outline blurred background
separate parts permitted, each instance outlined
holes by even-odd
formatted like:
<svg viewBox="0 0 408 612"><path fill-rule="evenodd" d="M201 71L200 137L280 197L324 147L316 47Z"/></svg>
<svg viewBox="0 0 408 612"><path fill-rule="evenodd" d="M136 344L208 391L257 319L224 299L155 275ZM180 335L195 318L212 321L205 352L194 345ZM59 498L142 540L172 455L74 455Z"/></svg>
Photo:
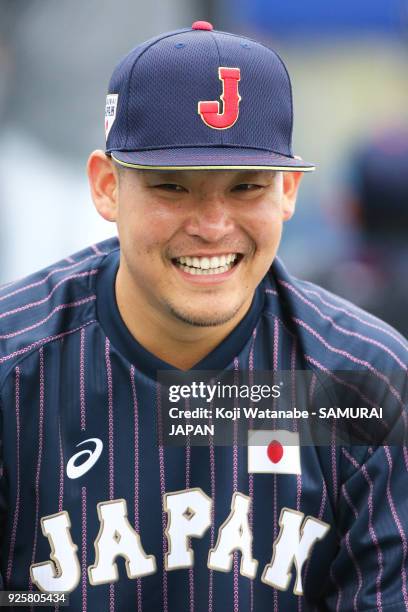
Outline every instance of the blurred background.
<svg viewBox="0 0 408 612"><path fill-rule="evenodd" d="M313 0L307 3L264 0L156 0L145 3L132 1L82 0L0 0L0 277L0 283L7 283L116 233L115 227L101 220L93 209L85 176L85 165L90 150L104 146L104 108L107 83L117 60L138 43L161 32L188 26L196 19L210 20L217 29L248 35L273 46L284 59L292 78L295 111L294 152L317 164L317 172L304 177L295 217L286 225L280 255L292 273L318 283L378 315L408 336L408 97L408 0Z"/></svg>

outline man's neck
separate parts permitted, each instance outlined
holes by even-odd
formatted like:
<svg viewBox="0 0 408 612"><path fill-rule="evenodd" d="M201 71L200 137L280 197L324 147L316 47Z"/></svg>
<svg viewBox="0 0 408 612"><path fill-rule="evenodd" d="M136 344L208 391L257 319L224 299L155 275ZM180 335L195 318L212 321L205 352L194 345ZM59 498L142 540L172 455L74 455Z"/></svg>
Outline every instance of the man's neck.
<svg viewBox="0 0 408 612"><path fill-rule="evenodd" d="M145 304L141 303L140 296L126 284L118 273L115 287L117 304L121 317L132 336L147 350L161 360L181 370L188 370L214 350L232 331L238 324L249 310L250 304L246 305L239 314L226 323L215 326L195 326L178 319L170 313L164 317L154 309Z"/></svg>

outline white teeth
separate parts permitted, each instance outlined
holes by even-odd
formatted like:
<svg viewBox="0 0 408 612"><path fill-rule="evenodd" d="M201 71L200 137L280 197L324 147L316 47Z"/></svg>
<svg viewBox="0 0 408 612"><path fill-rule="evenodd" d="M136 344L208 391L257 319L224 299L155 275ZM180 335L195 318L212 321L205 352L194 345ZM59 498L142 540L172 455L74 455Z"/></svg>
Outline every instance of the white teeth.
<svg viewBox="0 0 408 612"><path fill-rule="evenodd" d="M176 259L177 266L184 271L194 275L206 275L210 274L212 275L225 273L232 268L237 257L237 254L229 254L225 255L208 257L199 257L181 256Z"/></svg>
<svg viewBox="0 0 408 612"><path fill-rule="evenodd" d="M208 257L198 257L182 256L177 258L177 262L193 268L204 270L215 270L223 267L235 261L237 254L229 254L227 255L216 256Z"/></svg>
<svg viewBox="0 0 408 612"><path fill-rule="evenodd" d="M185 272L194 275L215 275L224 273L231 269L232 264L228 264L225 266L221 266L217 268L205 269L192 267L178 263L177 266Z"/></svg>

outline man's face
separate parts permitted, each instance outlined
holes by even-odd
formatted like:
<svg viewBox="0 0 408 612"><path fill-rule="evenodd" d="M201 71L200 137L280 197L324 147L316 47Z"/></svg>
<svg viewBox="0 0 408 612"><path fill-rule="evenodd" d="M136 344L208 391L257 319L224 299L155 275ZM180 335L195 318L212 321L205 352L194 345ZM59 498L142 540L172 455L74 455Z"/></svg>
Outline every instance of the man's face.
<svg viewBox="0 0 408 612"><path fill-rule="evenodd" d="M283 221L291 215L283 174L271 171L184 171L170 172L127 170L121 170L117 196L118 204L116 218L121 246L121 280L126 286L126 292L160 318L182 321L192 326L216 326L242 318L250 306L255 289L265 275L275 256L280 241Z"/></svg>

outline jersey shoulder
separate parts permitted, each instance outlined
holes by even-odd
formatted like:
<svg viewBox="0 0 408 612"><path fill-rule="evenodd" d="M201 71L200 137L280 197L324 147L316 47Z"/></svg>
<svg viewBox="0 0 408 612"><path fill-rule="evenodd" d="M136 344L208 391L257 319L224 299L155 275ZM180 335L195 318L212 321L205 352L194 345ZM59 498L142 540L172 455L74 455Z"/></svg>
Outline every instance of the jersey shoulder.
<svg viewBox="0 0 408 612"><path fill-rule="evenodd" d="M408 351L408 342L399 332L386 323L348 301L310 282L299 279L289 274L280 260L276 259L271 269L271 275L281 306L282 315L301 342L306 357L312 366L314 361L331 370L365 369L370 368L407 371Z"/></svg>
<svg viewBox="0 0 408 612"><path fill-rule="evenodd" d="M15 282L0 287L0 385L8 370L26 354L53 339L75 331L95 320L96 314L96 280L99 268L106 255L119 247L117 239L112 238L87 248Z"/></svg>

